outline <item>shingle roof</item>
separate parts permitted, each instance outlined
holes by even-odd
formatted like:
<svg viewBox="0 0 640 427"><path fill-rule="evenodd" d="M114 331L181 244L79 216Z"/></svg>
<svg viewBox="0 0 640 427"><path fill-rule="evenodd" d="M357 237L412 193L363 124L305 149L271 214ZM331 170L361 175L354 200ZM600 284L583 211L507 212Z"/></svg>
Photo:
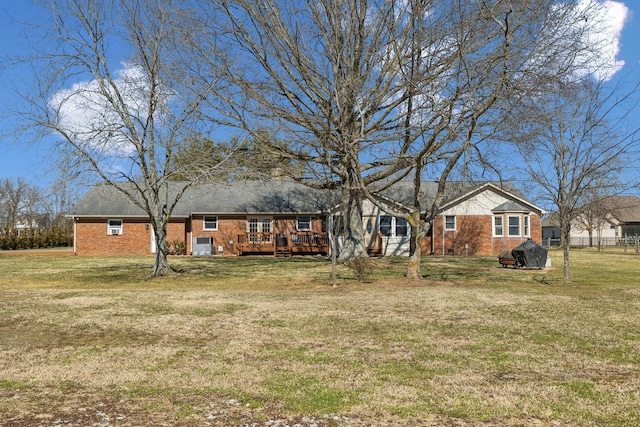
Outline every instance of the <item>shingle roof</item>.
<svg viewBox="0 0 640 427"><path fill-rule="evenodd" d="M240 181L194 185L187 189L173 211L173 217L186 217L194 213L230 214L235 213L256 213L268 214L283 213L308 214L326 212L337 204L338 198L327 190L317 190L291 180L270 180L266 181ZM128 197L111 185L102 183L93 186L70 212L67 216L78 217L147 217L145 211L134 204ZM488 183L449 182L446 187L444 204L450 203L463 196L479 190ZM412 205L412 182L399 182L381 192L387 197L404 204ZM434 182L422 182L421 203L431 202L436 194L438 184ZM526 198L510 183L492 183L493 187L513 195L526 202ZM175 195L183 187L185 183L170 183L170 193ZM528 210L518 203L514 202L518 207L518 211Z"/></svg>
<svg viewBox="0 0 640 427"><path fill-rule="evenodd" d="M514 201L508 201L491 210L495 213L514 212L529 212L532 210Z"/></svg>
<svg viewBox="0 0 640 427"><path fill-rule="evenodd" d="M640 222L640 198L635 196L611 196L606 199L611 209L611 213L619 222L627 223Z"/></svg>
<svg viewBox="0 0 640 427"><path fill-rule="evenodd" d="M327 191L315 190L294 181L246 181L195 185L187 189L173 211L173 217L186 217L193 213L316 213L325 211L329 208ZM94 186L87 193L69 213L68 216L91 216L106 217L111 216L134 217L138 216L147 217L145 211L132 202L126 195L111 185L102 183ZM183 187L184 183L170 183L170 194L176 195ZM132 189L132 185L126 185Z"/></svg>

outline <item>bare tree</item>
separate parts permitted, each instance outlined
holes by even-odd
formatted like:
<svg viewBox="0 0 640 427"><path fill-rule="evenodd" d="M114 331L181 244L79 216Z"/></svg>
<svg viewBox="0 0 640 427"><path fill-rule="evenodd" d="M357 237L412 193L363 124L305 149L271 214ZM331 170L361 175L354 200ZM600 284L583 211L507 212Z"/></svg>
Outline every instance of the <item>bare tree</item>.
<svg viewBox="0 0 640 427"><path fill-rule="evenodd" d="M175 148L204 130L199 123L202 101L214 81L185 82L179 55L181 38L191 2L176 0L61 0L42 3L51 14L51 27L30 29L32 41L41 35L43 43L36 46L37 53L30 58L38 91L31 99L31 109L24 114L29 126L37 126L47 137L53 135L57 140L55 152L79 173L87 173L115 187L149 215L155 235L157 249L153 275L160 276L169 273L166 249L167 224L173 209L190 182L180 183L176 192L170 193L169 180L176 171L169 166Z"/></svg>
<svg viewBox="0 0 640 427"><path fill-rule="evenodd" d="M403 89L396 84L398 66L410 40L410 28L402 22L410 17L409 9L400 3L391 1L332 1L213 0L207 3L204 20L214 28L206 33L225 34L226 51L236 53L229 61L223 73L229 84L226 92L217 94L228 102L223 113L231 124L252 133L254 129L269 129L275 141L287 143L277 148L306 169L307 184L341 189L345 235L340 257L344 261L368 258L363 234L362 209L364 189L372 183L389 177L410 165L407 156L414 134L405 139L402 127L406 114L401 107L406 96ZM195 56L207 59L206 46L195 41Z"/></svg>
<svg viewBox="0 0 640 427"><path fill-rule="evenodd" d="M421 242L440 209L449 177L461 169L468 178L470 169L492 170L499 176L499 164L491 164L492 153L488 143L505 118L505 114L514 95L553 80L560 79L583 67L585 60L594 54L585 47L582 17L578 16L575 3L566 2L562 5L552 1L537 0L519 2L517 7L511 2L459 2L443 5L415 0L405 2L410 11L411 40L398 67L396 83L404 89L404 135L414 166L408 175L413 183L412 203L400 204L384 196L384 192L394 181L373 187L367 195L388 212L406 219L411 228L411 241L407 276L414 279L421 278ZM423 199L423 178L427 167L438 171L437 192L428 200ZM552 63L562 57L562 67L539 66Z"/></svg>
<svg viewBox="0 0 640 427"><path fill-rule="evenodd" d="M0 228L10 229L14 229L21 223L28 225L35 221L43 200L43 195L41 190L37 187L29 183L23 178L14 179L4 179L0 180Z"/></svg>
<svg viewBox="0 0 640 427"><path fill-rule="evenodd" d="M540 186L542 200L555 207L557 220L560 228L560 245L563 250L563 282L570 285L570 237L571 227L583 212L584 203L595 190L606 193L617 191L621 167L636 148L640 128L628 121L629 116L638 104L638 86L627 92L589 75L555 82L554 90L548 87L527 100L521 99L518 121L527 119L527 132L520 143L519 148L527 168L528 178Z"/></svg>

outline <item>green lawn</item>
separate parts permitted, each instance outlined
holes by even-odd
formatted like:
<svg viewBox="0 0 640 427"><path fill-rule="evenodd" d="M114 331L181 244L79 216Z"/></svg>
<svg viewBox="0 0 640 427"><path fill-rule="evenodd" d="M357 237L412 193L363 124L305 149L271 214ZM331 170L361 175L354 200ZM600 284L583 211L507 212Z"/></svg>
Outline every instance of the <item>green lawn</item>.
<svg viewBox="0 0 640 427"><path fill-rule="evenodd" d="M168 278L150 279L153 258L92 258L61 256L0 255L0 426L98 425L263 426L294 424L305 426L526 425L627 426L640 424L640 257L634 253L573 250L572 287L561 286L561 254L552 252L552 269L520 270L499 267L496 258L424 257L424 280L416 284L403 279L406 259L375 260L366 283L358 282L351 271L339 267L338 288L331 287L330 263L325 259L223 258L171 258L178 273Z"/></svg>

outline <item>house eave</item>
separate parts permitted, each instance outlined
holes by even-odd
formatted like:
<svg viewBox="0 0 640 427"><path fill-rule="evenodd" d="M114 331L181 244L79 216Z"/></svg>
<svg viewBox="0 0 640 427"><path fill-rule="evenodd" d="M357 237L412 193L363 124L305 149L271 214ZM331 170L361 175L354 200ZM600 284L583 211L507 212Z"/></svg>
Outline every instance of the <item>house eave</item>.
<svg viewBox="0 0 640 427"><path fill-rule="evenodd" d="M149 215L134 215L112 214L90 214L92 215L84 214L67 214L64 218L71 219L101 219L118 218L141 219L149 219ZM187 215L171 215L170 219L187 219L190 217Z"/></svg>
<svg viewBox="0 0 640 427"><path fill-rule="evenodd" d="M320 211L311 211L289 212L274 212L254 211L232 212L223 212L210 211L206 212L192 212L189 216L200 215L208 215L223 216L227 215L232 216L244 216L248 215L265 216L271 216L294 215L298 216L303 215L324 215L327 213Z"/></svg>

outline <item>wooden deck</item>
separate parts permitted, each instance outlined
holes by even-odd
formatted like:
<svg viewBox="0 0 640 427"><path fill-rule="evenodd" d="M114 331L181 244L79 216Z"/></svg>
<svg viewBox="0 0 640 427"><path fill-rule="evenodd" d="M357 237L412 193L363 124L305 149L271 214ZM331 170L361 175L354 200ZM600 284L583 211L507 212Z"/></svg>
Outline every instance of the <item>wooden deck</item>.
<svg viewBox="0 0 640 427"><path fill-rule="evenodd" d="M288 236L277 235L273 233L245 233L237 236L237 250L239 255L258 255L263 254L277 256L308 255L327 255L329 252L329 241L327 233L310 233L303 232L299 233L294 233Z"/></svg>

